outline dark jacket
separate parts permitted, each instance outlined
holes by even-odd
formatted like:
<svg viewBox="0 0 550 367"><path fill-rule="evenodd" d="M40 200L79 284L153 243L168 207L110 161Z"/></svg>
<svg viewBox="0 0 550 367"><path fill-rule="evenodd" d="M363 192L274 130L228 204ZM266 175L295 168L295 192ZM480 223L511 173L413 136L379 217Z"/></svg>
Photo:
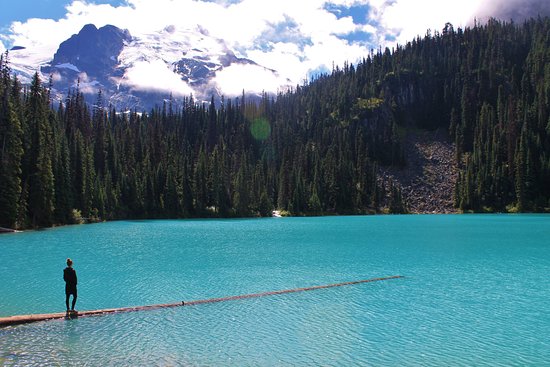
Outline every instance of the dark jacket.
<svg viewBox="0 0 550 367"><path fill-rule="evenodd" d="M76 288L77 282L77 278L76 271L71 267L67 267L64 269L64 273L63 278L66 283L66 287L69 288Z"/></svg>

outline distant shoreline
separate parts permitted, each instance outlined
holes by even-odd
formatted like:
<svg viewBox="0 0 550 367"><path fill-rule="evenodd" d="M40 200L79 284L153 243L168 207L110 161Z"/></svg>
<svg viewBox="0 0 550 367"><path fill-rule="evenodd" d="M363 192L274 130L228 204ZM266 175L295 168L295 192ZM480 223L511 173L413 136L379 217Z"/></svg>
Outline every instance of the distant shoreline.
<svg viewBox="0 0 550 367"><path fill-rule="evenodd" d="M272 216L266 217L197 217L175 218L123 218L85 222L79 223L57 224L47 227L43 227L20 229L13 229L0 227L0 234L15 233L20 233L28 231L39 230L76 225L82 225L121 221L157 220L186 220L221 219L248 219L271 218L294 218L321 217L350 216L380 216L403 215L407 216L424 215L430 216L435 215L469 215L473 214L488 215L502 215L533 214L541 214L550 215L550 211L530 212L500 212L486 211L482 212L466 211L446 212L421 212L395 213L388 213L383 211L379 212L365 213L332 213L310 214L293 214L285 211L277 210L273 210Z"/></svg>

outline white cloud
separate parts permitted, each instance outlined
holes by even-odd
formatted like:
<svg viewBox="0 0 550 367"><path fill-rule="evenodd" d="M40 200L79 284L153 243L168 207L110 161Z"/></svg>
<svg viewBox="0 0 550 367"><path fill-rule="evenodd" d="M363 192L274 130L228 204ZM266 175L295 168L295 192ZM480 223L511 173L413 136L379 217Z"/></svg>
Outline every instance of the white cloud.
<svg viewBox="0 0 550 367"><path fill-rule="evenodd" d="M490 17L494 17L499 19L508 20L512 19L517 22L520 22L529 17L545 16L550 15L550 2L547 0L492 0L494 1L483 2L479 3L475 13L478 20L483 21Z"/></svg>
<svg viewBox="0 0 550 367"><path fill-rule="evenodd" d="M374 9L372 16L372 20L378 23L377 38L381 44L387 43L391 45L393 37L398 43L403 44L413 39L417 36L421 36L425 35L428 29L441 31L447 22L453 23L454 27L463 27L470 24L475 15L479 2L478 0L463 0L459 1L451 0L370 0L370 4Z"/></svg>
<svg viewBox="0 0 550 367"><path fill-rule="evenodd" d="M268 53L261 50L252 50L248 52L248 57L255 61L261 65L274 70L277 70L282 77L289 80L294 84L306 78L310 68L315 69L310 65L306 65L306 62L301 59L302 52L296 44L279 42L271 45L272 47Z"/></svg>
<svg viewBox="0 0 550 367"><path fill-rule="evenodd" d="M191 87L181 79L178 75L171 71L165 63L160 60L155 60L151 61L143 61L135 63L134 66L126 70L126 73L120 82L136 90L145 91L150 90L173 93L176 96L187 96L193 93Z"/></svg>
<svg viewBox="0 0 550 367"><path fill-rule="evenodd" d="M349 45L347 41L338 38L334 36L326 38L319 42L307 47L306 52L312 60L319 60L316 64L327 67L327 68L331 69L333 64L341 66L347 61L355 62L360 58L366 56L368 53L368 49L360 45Z"/></svg>
<svg viewBox="0 0 550 367"><path fill-rule="evenodd" d="M58 82L62 80L62 76L61 75L58 71L55 71L50 74L53 82Z"/></svg>
<svg viewBox="0 0 550 367"><path fill-rule="evenodd" d="M214 82L227 96L239 96L243 90L246 92L261 92L261 91L277 93L281 86L286 84L284 80L277 75L272 71L257 65L247 64L235 64L223 69L217 73Z"/></svg>
<svg viewBox="0 0 550 367"><path fill-rule="evenodd" d="M13 23L9 34L0 36L7 46L16 45L24 46L35 54L34 59L52 57L60 43L79 31L85 24L92 23L99 28L109 23L126 30L139 39L173 24L176 29L196 29L198 25L206 33L215 38L223 39L228 48L236 52L237 56L250 58L263 66L277 70L281 76L278 81L290 79L292 83L299 83L314 70L331 69L333 64L342 65L345 61L354 62L368 54L370 48L406 42L426 33L426 29L441 30L447 21L458 27L470 23L476 10L480 7L478 0L337 0L244 0L240 1L230 0L207 1L193 0L128 0L125 6L98 5L82 0L75 0L68 6L66 16L60 20L37 19ZM161 62L153 61L149 58L128 71L124 81L136 88L164 86L187 95L190 87ZM228 88L237 88L236 83L242 83L238 90L253 88L257 81L249 81L251 75L268 84L260 89L272 89L277 78L247 67L235 67L217 76L219 84ZM351 16L339 18L325 8L327 3L340 6L370 5L369 24L355 24ZM370 39L358 43L345 40L346 35L357 31L372 35Z"/></svg>
<svg viewBox="0 0 550 367"><path fill-rule="evenodd" d="M97 5L81 1L75 1L67 7L67 14L63 19L57 20L32 19L24 23L13 23L9 37L11 44L23 45L30 49L40 48L40 52L52 56L60 43L79 31L85 24L94 23L98 28L109 23L124 29L128 29L133 36L139 36L162 29L169 25L186 28L193 28L199 25L213 37L223 39L230 49L239 50L242 57L259 57L256 61L267 67L279 70L284 77L298 83L312 70L318 69L319 65L330 65L334 62L341 63L344 56L354 61L362 56L366 52L352 45L347 50L345 41L339 42L335 36L352 32L357 28L350 17L338 19L335 15L323 9L325 0L296 1L292 0L266 1L256 0L244 0L240 2L225 2L221 3L190 0L128 0L128 6L115 7L108 5ZM269 43L265 36L269 34L270 27L285 21L290 21L294 24L293 39L274 43L272 50L261 50L261 43ZM307 39L310 45L297 47L296 42ZM130 72L129 77L138 77L137 73ZM330 48L337 45L337 50Z"/></svg>
<svg viewBox="0 0 550 367"><path fill-rule="evenodd" d="M4 42L13 45L23 46L29 49L37 47L41 48L41 51L47 50L51 53L50 57L54 54L60 43L67 39L72 35L78 33L83 26L87 24L92 23L99 27L109 24L116 24L130 16L133 10L128 7L114 7L104 4L100 5L92 4L77 0L67 6L67 12L64 18L58 20L33 18L24 22L16 22L12 23L9 35L3 35Z"/></svg>

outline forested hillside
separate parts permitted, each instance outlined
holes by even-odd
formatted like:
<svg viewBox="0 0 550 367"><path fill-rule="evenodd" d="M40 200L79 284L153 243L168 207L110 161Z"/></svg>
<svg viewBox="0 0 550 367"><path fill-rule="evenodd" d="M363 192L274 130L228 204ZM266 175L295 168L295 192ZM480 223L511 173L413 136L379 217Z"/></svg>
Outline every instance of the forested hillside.
<svg viewBox="0 0 550 367"><path fill-rule="evenodd" d="M270 215L274 208L296 214L406 212L408 199L402 196L399 184L378 178L380 167L405 168L409 162L402 144L409 131L443 130L456 148L455 157L459 170L453 197L457 209L479 211L545 211L550 204L550 19L541 18L518 24L495 21L462 30L447 24L441 32L429 33L397 48L367 52L361 63L337 67L330 73L275 97L263 96L259 102L245 97L215 103L198 103L189 96L181 106L168 100L148 113L115 111L104 104L100 94L94 107L86 104L79 89L71 90L61 105L50 100L49 86L35 77L31 86L22 87L9 70L9 54L2 56L0 82L0 227L23 228L72 223L80 217L96 220L131 218L163 218Z"/></svg>

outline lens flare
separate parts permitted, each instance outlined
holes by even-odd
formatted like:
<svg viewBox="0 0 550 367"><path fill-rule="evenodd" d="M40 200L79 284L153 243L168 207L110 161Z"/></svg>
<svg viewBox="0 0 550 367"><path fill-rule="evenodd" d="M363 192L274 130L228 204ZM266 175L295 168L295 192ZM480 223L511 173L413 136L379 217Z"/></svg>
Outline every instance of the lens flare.
<svg viewBox="0 0 550 367"><path fill-rule="evenodd" d="M271 128L269 122L264 118L257 118L252 121L250 128L252 136L257 140L265 140L269 137L271 132Z"/></svg>

